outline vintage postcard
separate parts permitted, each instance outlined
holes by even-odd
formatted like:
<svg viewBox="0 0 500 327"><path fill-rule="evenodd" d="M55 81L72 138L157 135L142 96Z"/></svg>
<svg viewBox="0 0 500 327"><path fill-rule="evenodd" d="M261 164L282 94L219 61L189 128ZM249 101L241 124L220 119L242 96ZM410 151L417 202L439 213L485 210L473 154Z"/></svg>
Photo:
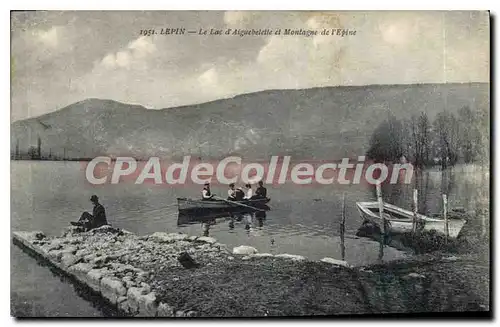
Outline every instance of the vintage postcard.
<svg viewBox="0 0 500 327"><path fill-rule="evenodd" d="M483 11L12 11L11 16L11 315L15 317L152 317L156 318L346 316L368 315L422 317L434 315L477 317L490 317L490 13Z"/></svg>

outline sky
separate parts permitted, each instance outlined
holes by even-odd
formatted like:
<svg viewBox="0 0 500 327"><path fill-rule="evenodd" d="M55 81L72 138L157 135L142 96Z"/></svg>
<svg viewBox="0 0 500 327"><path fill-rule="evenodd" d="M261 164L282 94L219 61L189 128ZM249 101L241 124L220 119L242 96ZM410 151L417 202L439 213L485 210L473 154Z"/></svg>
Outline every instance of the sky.
<svg viewBox="0 0 500 327"><path fill-rule="evenodd" d="M408 11L347 12L207 11L92 11L37 11L25 12L11 12L11 121L38 116L88 98L101 98L142 105L151 110L203 102L268 89L293 89L345 85L489 82L489 16L487 12L433 11L428 12ZM141 30L154 29L159 34L162 28L211 29L279 29L330 30L334 28L355 31L355 35L343 36L299 36L281 35L251 36L186 34L182 35L140 35Z"/></svg>

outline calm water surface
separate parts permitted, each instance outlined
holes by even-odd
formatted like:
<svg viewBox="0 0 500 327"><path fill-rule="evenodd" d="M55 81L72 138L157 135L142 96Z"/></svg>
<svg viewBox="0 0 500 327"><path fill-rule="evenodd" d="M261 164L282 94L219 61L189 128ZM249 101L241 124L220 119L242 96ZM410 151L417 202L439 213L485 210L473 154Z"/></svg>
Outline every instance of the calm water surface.
<svg viewBox="0 0 500 327"><path fill-rule="evenodd" d="M157 232L182 232L192 235L202 235L204 230L201 223L186 224L178 221L176 207L172 205L177 197L199 197L200 186L171 187L163 185L137 185L129 183L114 185L93 186L85 182L81 164L77 162L45 162L11 161L11 230L39 230L49 235L60 235L69 222L78 219L82 211L91 211L90 195L97 194L107 211L108 220L112 225L141 235ZM286 185L268 186L268 192L272 200L269 204L271 209L263 220L246 217L232 226L229 219L219 218L214 225L210 225L209 234L230 247L243 244L254 246L261 252L300 254L316 260L326 257L340 258L339 222L341 211L342 193L346 195L346 261L355 265L376 262L378 254L378 242L356 237L355 233L361 222L354 202L376 200L373 187L358 185L300 186ZM78 291L12 245L11 258L12 301L14 305L37 315L44 314L52 316L98 316L104 314L89 302L78 296ZM419 178L419 210L423 213L439 212L441 208L441 193L447 192L451 206L461 206L471 210L477 205L478 185L488 183L480 179L475 167L463 166L443 176L437 169L424 172ZM384 186L384 200L410 209L413 185ZM385 260L400 258L407 255L392 248L386 248ZM226 195L226 188L214 186L212 190L215 194Z"/></svg>

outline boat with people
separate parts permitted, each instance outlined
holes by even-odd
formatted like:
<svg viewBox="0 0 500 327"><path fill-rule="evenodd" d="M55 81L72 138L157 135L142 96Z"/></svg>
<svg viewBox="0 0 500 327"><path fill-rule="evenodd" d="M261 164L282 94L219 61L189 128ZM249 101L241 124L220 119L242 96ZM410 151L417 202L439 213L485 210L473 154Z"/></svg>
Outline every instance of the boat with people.
<svg viewBox="0 0 500 327"><path fill-rule="evenodd" d="M218 212L225 212L229 213L238 212L267 211L271 210L266 204L272 199L268 198L263 198L249 199L238 201L225 200L221 198L219 199L203 200L184 198L177 198L178 207L179 213L203 214Z"/></svg>
<svg viewBox="0 0 500 327"><path fill-rule="evenodd" d="M414 213L410 211L385 202L383 204L383 216L389 229L389 233L406 233L413 231L413 225ZM364 222L370 222L382 227L379 206L379 202L357 202L356 204L359 212ZM428 231L434 230L439 233L445 235L445 220L442 216L430 217L416 213L417 229ZM467 221L462 215L454 214L453 209L448 216L448 237L456 239Z"/></svg>

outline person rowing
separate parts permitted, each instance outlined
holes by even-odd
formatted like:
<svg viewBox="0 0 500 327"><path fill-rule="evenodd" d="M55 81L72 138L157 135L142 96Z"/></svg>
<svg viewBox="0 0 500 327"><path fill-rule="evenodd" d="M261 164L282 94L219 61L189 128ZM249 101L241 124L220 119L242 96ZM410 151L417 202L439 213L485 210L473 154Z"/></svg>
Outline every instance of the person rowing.
<svg viewBox="0 0 500 327"><path fill-rule="evenodd" d="M267 196L267 190L263 185L263 184L262 180L258 182L258 186L255 193L255 198L266 198Z"/></svg>
<svg viewBox="0 0 500 327"><path fill-rule="evenodd" d="M241 187L238 187L235 191L235 200L238 201L242 201L244 199L245 195L245 194Z"/></svg>
<svg viewBox="0 0 500 327"><path fill-rule="evenodd" d="M216 194L212 194L210 188L210 183L208 182L206 182L202 191L202 200L213 200L213 198L215 195Z"/></svg>
<svg viewBox="0 0 500 327"><path fill-rule="evenodd" d="M244 199L248 200L252 199L253 195L253 191L251 185L252 184L247 183L245 186L246 190L246 194L244 198Z"/></svg>
<svg viewBox="0 0 500 327"><path fill-rule="evenodd" d="M235 185L236 184L232 183L230 185L229 183L228 196L228 200L235 201L236 201L236 194Z"/></svg>

